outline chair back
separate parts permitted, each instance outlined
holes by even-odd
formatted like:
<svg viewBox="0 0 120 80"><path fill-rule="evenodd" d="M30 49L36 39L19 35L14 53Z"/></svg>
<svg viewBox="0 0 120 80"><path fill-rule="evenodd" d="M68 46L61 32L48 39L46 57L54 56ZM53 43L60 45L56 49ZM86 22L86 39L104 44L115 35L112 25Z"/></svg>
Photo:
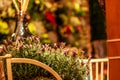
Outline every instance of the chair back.
<svg viewBox="0 0 120 80"><path fill-rule="evenodd" d="M10 54L8 54L3 57L7 59L6 60L7 74L8 80L12 80L13 78L12 73L12 69L11 64L15 63L19 64L20 63L32 64L40 67L46 70L52 74L56 79L57 80L62 80L62 79L58 74L57 72L56 72L51 68L45 64L39 61L33 59L23 58L12 58Z"/></svg>

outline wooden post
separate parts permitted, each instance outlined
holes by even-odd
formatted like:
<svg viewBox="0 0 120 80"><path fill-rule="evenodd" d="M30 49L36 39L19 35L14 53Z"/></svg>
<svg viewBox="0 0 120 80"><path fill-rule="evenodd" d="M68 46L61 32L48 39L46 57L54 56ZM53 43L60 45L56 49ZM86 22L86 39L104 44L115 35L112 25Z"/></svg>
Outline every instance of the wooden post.
<svg viewBox="0 0 120 80"><path fill-rule="evenodd" d="M4 71L3 63L4 62L0 61L0 80L5 80L5 76Z"/></svg>
<svg viewBox="0 0 120 80"><path fill-rule="evenodd" d="M11 56L12 55L8 54L4 56L6 56L6 64L7 68L6 66L7 70L7 74L8 80L13 80L12 74L12 70L11 61Z"/></svg>
<svg viewBox="0 0 120 80"><path fill-rule="evenodd" d="M119 5L120 0L105 0L106 2L106 13L107 29L107 33L108 41L107 45L109 60L109 80L119 80L120 78L120 73L119 75L120 71L120 9L119 11L120 7L120 3Z"/></svg>

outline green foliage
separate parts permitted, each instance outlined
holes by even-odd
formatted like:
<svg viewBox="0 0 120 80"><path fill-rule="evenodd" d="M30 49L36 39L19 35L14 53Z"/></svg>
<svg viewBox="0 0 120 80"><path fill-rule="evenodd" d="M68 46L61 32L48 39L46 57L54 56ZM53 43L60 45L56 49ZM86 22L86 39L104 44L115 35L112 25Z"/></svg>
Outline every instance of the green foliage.
<svg viewBox="0 0 120 80"><path fill-rule="evenodd" d="M87 78L88 71L88 67L87 62L85 63L79 61L85 58L82 52L82 50L79 50L75 48L69 48L65 47L65 43L55 44L51 45L47 44L44 44L44 45L40 43L39 38L37 38L33 36L34 37L29 37L25 39L21 38L18 38L17 41L12 41L12 39L6 40L4 40L4 45L1 54L4 55L9 53L13 56L11 57L20 58L28 58L37 60L46 64L52 68L61 76L63 80L85 80L86 76ZM36 66L35 66L28 64L14 64L12 65L13 69L13 74L14 80L33 80L33 78L40 76L46 77L48 78L52 78L53 80L53 76L48 73L48 72L43 69Z"/></svg>

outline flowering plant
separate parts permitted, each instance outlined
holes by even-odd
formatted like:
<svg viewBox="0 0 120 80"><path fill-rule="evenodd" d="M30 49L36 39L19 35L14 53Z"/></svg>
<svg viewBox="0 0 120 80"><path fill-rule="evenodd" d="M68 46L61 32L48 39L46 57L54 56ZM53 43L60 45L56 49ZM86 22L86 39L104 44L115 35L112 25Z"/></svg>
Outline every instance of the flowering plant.
<svg viewBox="0 0 120 80"><path fill-rule="evenodd" d="M69 48L65 46L65 43L60 43L60 45L56 44L56 43L52 45L46 44L44 45L40 43L39 38L37 38L33 36L34 37L29 37L25 39L19 37L17 41L12 41L12 39L6 40L4 40L4 44L2 50L0 54L3 55L10 53L13 56L11 57L20 58L29 58L37 60L42 62L46 64L52 68L61 76L63 80L85 80L88 74L88 62L85 63L81 60L85 58L84 54L82 50L78 50L77 48ZM25 64L12 64L13 70L13 76L15 80L34 80L34 78L41 76L49 78L49 79L53 79L52 75L51 75L46 71L41 68L36 67L36 66Z"/></svg>

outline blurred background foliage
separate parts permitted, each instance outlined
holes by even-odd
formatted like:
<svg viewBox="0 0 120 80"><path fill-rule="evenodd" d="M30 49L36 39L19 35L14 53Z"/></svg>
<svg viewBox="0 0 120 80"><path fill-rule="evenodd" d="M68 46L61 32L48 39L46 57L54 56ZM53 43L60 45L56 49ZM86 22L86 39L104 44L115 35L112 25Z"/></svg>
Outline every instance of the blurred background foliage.
<svg viewBox="0 0 120 80"><path fill-rule="evenodd" d="M90 39L89 28L89 12L88 1L86 0L30 0L26 15L26 19L28 19L28 26L30 30L30 31L33 35L37 35L40 36L42 44L43 43L53 43L66 42L68 46L75 46L81 48L86 48L89 43ZM14 30L16 23L16 11L14 6L12 2L12 0L0 0L0 37L0 41L7 37L10 37Z"/></svg>

